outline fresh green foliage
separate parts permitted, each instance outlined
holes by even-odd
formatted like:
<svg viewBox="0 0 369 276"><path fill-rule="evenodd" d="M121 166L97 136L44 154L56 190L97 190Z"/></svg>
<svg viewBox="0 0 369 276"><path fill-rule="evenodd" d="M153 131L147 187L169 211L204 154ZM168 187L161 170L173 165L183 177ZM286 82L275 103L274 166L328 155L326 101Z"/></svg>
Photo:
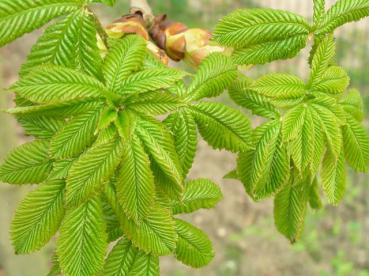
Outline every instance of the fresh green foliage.
<svg viewBox="0 0 369 276"><path fill-rule="evenodd" d="M309 33L311 28L305 19L290 12L270 9L251 9L247 10L239 10L225 17L217 26L214 33L214 39L221 44L227 46L235 48L233 55L234 61L238 64L263 64L278 59L290 58L294 56L306 45Z"/></svg>
<svg viewBox="0 0 369 276"><path fill-rule="evenodd" d="M239 104L252 110L255 114L263 116L269 119L254 130L253 137L253 147L239 154L238 164L235 177L242 181L248 194L256 200L275 195L275 220L278 230L294 243L302 233L308 201L312 208L320 208L322 204L320 198L320 187L324 191L329 203L336 205L342 200L346 189L346 161L356 171L367 173L369 168L369 138L362 124L363 115L361 98L356 90L345 92L349 84L349 78L344 70L334 63L335 45L332 35L326 35L319 43L312 58L310 79L307 83L295 76L286 74L268 74L255 81L241 76L230 89L230 96ZM248 101L250 94L255 95L253 103Z"/></svg>
<svg viewBox="0 0 369 276"><path fill-rule="evenodd" d="M13 150L0 167L0 180L12 184L39 184L22 202L15 214L11 229L11 237L17 254L30 253L40 249L59 231L51 275L159 275L159 256L173 255L184 264L197 268L207 265L214 255L210 240L202 230L174 216L214 207L223 198L220 188L209 179L187 179L195 158L199 134L213 149L224 149L238 154L238 167L226 176L241 180L248 194L255 200L275 196L274 215L277 229L294 243L302 235L308 204L315 209L322 208L321 189L325 194L330 204L338 204L344 195L346 162L358 172L369 172L369 139L363 124L364 115L360 92L348 89L350 80L345 70L335 63L335 46L332 31L343 24L363 18L369 14L369 6L366 0L340 0L325 12L325 0L314 0L313 25L299 15L285 11L266 9L239 10L221 20L214 33L214 40L226 48L225 53L214 53L205 58L194 75L162 65L147 49L147 41L133 34L117 39L104 39L100 24L90 8L91 3L115 4L115 0L3 0L0 4L0 47L56 18L62 17L49 26L36 43L21 70L19 80L8 89L15 93L16 107L9 109L33 140ZM310 56L311 72L307 82L292 74L271 73L254 80L239 73L237 65L262 64L295 56L307 43L311 36L314 42ZM226 89L237 104L266 119L254 129L243 112L206 99L219 96ZM100 52L98 42L105 43L104 51ZM108 252L110 242L113 249Z"/></svg>
<svg viewBox="0 0 369 276"><path fill-rule="evenodd" d="M251 131L248 119L241 113L221 104L196 102L200 99L219 95L237 77L237 69L230 59L221 54L213 54L204 62L187 89L182 80L187 74L182 71L168 68L153 61L142 38L132 35L111 42L107 55L102 59L97 44L97 28L95 18L82 1L40 1L20 3L3 2L4 14L0 16L2 26L19 27L12 35L3 36L3 44L47 22L53 17L66 15L59 21L48 27L33 48L26 62L22 67L20 80L10 88L16 95L17 107L10 109L34 141L21 146L9 154L0 170L0 179L11 184L42 184L25 198L16 213L12 226L12 239L17 253L28 253L41 249L59 229L53 273L61 272L66 275L93 275L100 273L111 275L159 275L158 256L174 254L183 263L196 267L207 265L213 257L211 243L203 232L187 223L174 218L173 214L188 213L203 208L213 208L223 196L216 184L206 179L186 180L196 152L198 127L208 142L216 148L240 149L247 148ZM20 22L11 22L6 12L19 12L22 7L25 17L17 14L12 17ZM121 238L105 261L108 244ZM165 116L163 122L157 119L157 115ZM198 242L200 247L193 246Z"/></svg>

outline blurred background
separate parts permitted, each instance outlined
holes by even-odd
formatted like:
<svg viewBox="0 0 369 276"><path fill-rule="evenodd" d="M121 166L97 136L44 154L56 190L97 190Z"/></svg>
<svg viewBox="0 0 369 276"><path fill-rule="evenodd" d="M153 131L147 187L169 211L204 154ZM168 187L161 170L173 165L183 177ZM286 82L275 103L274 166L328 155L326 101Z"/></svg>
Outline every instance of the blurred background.
<svg viewBox="0 0 369 276"><path fill-rule="evenodd" d="M220 184L224 194L224 200L213 210L206 210L184 217L208 233L213 242L216 256L209 266L200 270L190 269L178 263L171 257L161 257L162 276L205 275L209 276L278 275L295 275L299 276L322 275L350 275L369 276L369 177L350 172L347 193L342 203L337 207L328 206L323 210L317 212L310 210L306 221L305 231L299 243L292 245L277 232L273 224L272 200L254 203L246 196L241 183L222 179L223 175L235 167L235 156L225 152L211 150L205 143L200 142L198 155L191 173L191 177L208 177ZM184 22L191 27L203 27L211 30L219 19L236 8L257 7L269 7L293 11L310 18L312 17L312 0L149 0L155 13L167 13L171 19ZM41 252L28 256L15 256L9 241L8 229L15 207L31 187L12 187L8 185L0 185L0 276L33 276L46 275L50 265L49 261L54 247L53 241ZM347 69L352 81L352 87L359 88L365 100L367 119L369 110L369 19L346 26L337 32L338 63ZM0 49L0 87L5 87L17 80L17 73L30 48L42 31L38 31L22 38L10 45ZM308 75L307 57L309 49L305 49L296 59L253 68L248 74L255 77L267 72L283 71L297 74L306 79ZM26 140L14 119L0 112L0 160L14 146ZM118 0L119 4L114 9L95 7L103 23L108 23L128 11L128 0ZM0 93L0 108L12 106L11 98L8 94ZM227 95L223 95L217 100L232 104ZM327 1L329 5L335 1Z"/></svg>

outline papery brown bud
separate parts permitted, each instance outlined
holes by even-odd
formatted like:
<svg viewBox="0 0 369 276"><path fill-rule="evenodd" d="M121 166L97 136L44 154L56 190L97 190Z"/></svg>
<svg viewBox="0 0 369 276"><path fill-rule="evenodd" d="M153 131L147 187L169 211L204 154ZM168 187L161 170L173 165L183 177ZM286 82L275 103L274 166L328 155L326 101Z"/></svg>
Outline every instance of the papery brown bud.
<svg viewBox="0 0 369 276"><path fill-rule="evenodd" d="M188 63L194 66L198 66L202 61L205 58L210 54L216 52L222 52L225 50L223 47L216 45L211 45L211 33L205 30L201 29L197 29L193 28L195 29L190 29L185 32L184 35L186 43L186 47L184 60Z"/></svg>
<svg viewBox="0 0 369 276"><path fill-rule="evenodd" d="M110 24L106 27L106 32L110 38L122 38L124 35L129 34L135 34L139 35L145 39L145 40L149 40L149 35L145 27L145 23L141 15L137 14L129 14L131 15L126 15Z"/></svg>
<svg viewBox="0 0 369 276"><path fill-rule="evenodd" d="M186 42L185 37L182 32L179 34L166 36L166 51L169 57L174 60L178 61L182 60L185 56L186 48Z"/></svg>
<svg viewBox="0 0 369 276"><path fill-rule="evenodd" d="M185 50L185 40L182 34L188 29L187 26L181 23L167 20L166 15L160 15L155 17L153 25L150 31L150 34L155 43L161 48L164 49L170 58L176 61L178 61L184 58Z"/></svg>

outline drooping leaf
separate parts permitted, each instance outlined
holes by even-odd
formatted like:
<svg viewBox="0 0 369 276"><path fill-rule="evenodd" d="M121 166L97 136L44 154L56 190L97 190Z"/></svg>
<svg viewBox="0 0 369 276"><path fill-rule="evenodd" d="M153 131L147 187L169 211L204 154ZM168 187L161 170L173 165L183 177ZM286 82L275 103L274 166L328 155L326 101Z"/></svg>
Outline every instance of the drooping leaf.
<svg viewBox="0 0 369 276"><path fill-rule="evenodd" d="M144 58L146 54L146 42L140 37L135 35L131 35L122 39L118 42L113 45L105 59L103 69L104 75L106 82L107 86L109 89L118 93L121 83L133 73L137 71L142 67Z"/></svg>
<svg viewBox="0 0 369 276"><path fill-rule="evenodd" d="M99 110L92 110L92 111L78 115L72 118L51 140L50 152L54 158L59 159L75 157L78 154L82 153L86 148L92 144L94 138L94 134L99 116Z"/></svg>
<svg viewBox="0 0 369 276"><path fill-rule="evenodd" d="M118 178L116 183L118 199L127 216L137 222L139 222L147 216L153 206L155 197L155 190L154 177L151 170L149 158L145 151L143 146L137 137L133 137L132 139L124 144L122 154L122 162Z"/></svg>
<svg viewBox="0 0 369 276"><path fill-rule="evenodd" d="M312 143L313 152L312 157L310 164L310 169L311 175L316 175L316 174L320 168L322 160L323 159L326 148L326 140L324 131L322 129L320 120L317 113L310 110L310 113L312 117L314 126L313 130L314 136L312 136L309 143Z"/></svg>
<svg viewBox="0 0 369 276"><path fill-rule="evenodd" d="M213 207L223 198L222 193L218 185L207 179L198 179L196 180L188 181L185 186L183 197L181 201L174 201L172 204L172 209L174 214L187 213L191 213L197 210L204 208L208 209Z"/></svg>
<svg viewBox="0 0 369 276"><path fill-rule="evenodd" d="M310 166L314 156L314 143L315 143L314 139L316 138L314 124L314 118L309 108L305 108L303 123L298 131L298 133L295 138L291 141L290 145L290 150L292 159L297 169L302 173L303 173L306 168Z"/></svg>
<svg viewBox="0 0 369 276"><path fill-rule="evenodd" d="M306 188L303 181L302 183L296 182L292 179L291 183L282 189L276 196L274 202L274 217L276 226L279 232L281 233L293 243L298 240L303 230L307 204L308 198Z"/></svg>
<svg viewBox="0 0 369 276"><path fill-rule="evenodd" d="M274 60L290 58L296 55L306 44L310 27L303 17L297 15L290 12L270 9L245 9L243 10L238 10L223 18L217 26L214 33L214 39L222 45L236 48L233 54L234 60L237 64L263 64Z"/></svg>
<svg viewBox="0 0 369 276"><path fill-rule="evenodd" d="M358 171L363 172L367 172L369 167L369 138L367 132L364 127L351 116L347 114L347 120L348 124L342 127L343 138L344 154L347 160L351 167Z"/></svg>
<svg viewBox="0 0 369 276"><path fill-rule="evenodd" d="M45 245L56 232L58 229L64 216L64 209L63 202L65 183L63 180L48 180L35 190L29 193L19 206L15 214L11 227L11 234L12 240L16 253L19 254L29 253L38 250Z"/></svg>
<svg viewBox="0 0 369 276"><path fill-rule="evenodd" d="M321 173L323 189L328 199L329 203L336 205L341 201L344 195L346 188L345 160L343 152L339 155L338 160L329 150L326 154L324 159L322 163L322 169Z"/></svg>
<svg viewBox="0 0 369 276"><path fill-rule="evenodd" d="M103 218L105 222L106 226L106 230L108 237L108 242L112 242L115 241L120 238L123 234L123 232L120 226L120 223L116 212L111 205L106 195L104 193L101 197L102 206L103 210ZM110 183L105 186L107 186L114 185Z"/></svg>
<svg viewBox="0 0 369 276"><path fill-rule="evenodd" d="M122 228L125 234L134 245L143 251L149 254L150 253L157 255L169 255L174 251L176 246L177 236L175 229L175 223L169 212L165 209L156 206L155 208L151 209L150 213L139 225L135 224L133 220L129 220L126 216L122 215L121 218L121 222Z"/></svg>
<svg viewBox="0 0 369 276"><path fill-rule="evenodd" d="M239 111L228 107L219 103L204 102L193 105L191 111L198 125L202 137L215 149L226 149L235 152L244 150L250 147L251 130L248 118Z"/></svg>
<svg viewBox="0 0 369 276"><path fill-rule="evenodd" d="M107 246L106 226L103 219L103 215L101 203L98 197L90 199L75 209L71 209L67 210L66 215L61 226L60 235L57 242L57 254L63 274L74 276L87 276L94 275L103 268L104 257Z"/></svg>
<svg viewBox="0 0 369 276"><path fill-rule="evenodd" d="M241 153L238 162L238 174L248 193L256 200L267 197L277 192L285 184L289 177L290 165L289 159L286 148L282 142L281 125L279 121L271 121L257 128L255 136L255 150L250 152Z"/></svg>
<svg viewBox="0 0 369 276"><path fill-rule="evenodd" d="M304 120L305 116L306 108L307 107L302 104L300 104L295 107L290 109L285 115L283 119L282 128L282 132L284 141L286 142L295 139L299 134L301 129L304 124Z"/></svg>
<svg viewBox="0 0 369 276"><path fill-rule="evenodd" d="M164 122L173 134L174 142L178 156L182 165L183 175L186 176L192 166L196 152L197 144L197 127L193 117L188 110L182 110L170 115Z"/></svg>
<svg viewBox="0 0 369 276"><path fill-rule="evenodd" d="M61 21L49 27L33 47L31 52L27 59L26 63L22 65L20 74L23 76L31 72L33 68L42 65L51 64L64 66L72 69L76 69L85 73L91 76L100 77L101 58L97 46L95 21L92 15L88 11L83 9L74 12Z"/></svg>
<svg viewBox="0 0 369 276"><path fill-rule="evenodd" d="M363 100L359 91L355 89L350 89L347 94L341 99L340 104L346 112L352 116L357 120L360 122L363 120L364 116Z"/></svg>
<svg viewBox="0 0 369 276"><path fill-rule="evenodd" d="M320 197L320 192L319 187L320 187L318 182L317 177L315 177L309 189L309 203L310 207L317 210L322 208L323 206L323 204Z"/></svg>
<svg viewBox="0 0 369 276"><path fill-rule="evenodd" d="M35 184L40 183L46 179L52 168L52 163L48 155L49 147L49 142L41 140L37 140L20 146L11 152L0 167L0 177L1 181L13 184Z"/></svg>
<svg viewBox="0 0 369 276"><path fill-rule="evenodd" d="M328 146L337 159L341 151L342 141L342 133L339 121L333 112L325 107L321 105L317 104L312 104L311 107L312 107L311 111L314 115L313 116L318 122L320 125L320 127L324 134L326 138Z"/></svg>
<svg viewBox="0 0 369 276"><path fill-rule="evenodd" d="M173 139L166 128L162 124L155 120L148 117L143 117L138 120L136 128L136 133L141 140L150 155L155 161L162 171L164 173L172 180L174 184L182 190L183 188L183 181L182 170L178 156L176 152Z"/></svg>
<svg viewBox="0 0 369 276"><path fill-rule="evenodd" d="M70 69L59 66L42 66L36 69L33 69L32 73L23 78L14 85L12 89L18 95L36 103L53 103L81 98L87 98L89 97L98 98L103 96L105 89L102 83L95 79L83 73Z"/></svg>
<svg viewBox="0 0 369 276"><path fill-rule="evenodd" d="M177 259L187 265L197 268L205 266L213 259L214 255L211 242L205 233L199 229L188 223L182 220L176 219L176 230L178 234L178 238L175 255Z"/></svg>
<svg viewBox="0 0 369 276"><path fill-rule="evenodd" d="M2 0L0 3L0 46L3 46L26 33L30 32L42 26L54 18L74 11L82 5L81 1L75 0L68 0L64 1L56 0Z"/></svg>
<svg viewBox="0 0 369 276"><path fill-rule="evenodd" d="M110 179L116 168L120 162L120 158L122 151L122 142L114 136L109 138L109 140L101 142L96 141L94 145L87 151L74 163L70 169L67 181L66 203L70 206L77 206L86 201L97 193L99 189L103 188L104 182Z"/></svg>
<svg viewBox="0 0 369 276"><path fill-rule="evenodd" d="M222 93L231 83L235 79L237 75L237 68L230 58L222 54L218 53L213 53L203 60L188 90L188 97L194 100L196 100L207 97L215 97Z"/></svg>
<svg viewBox="0 0 369 276"><path fill-rule="evenodd" d="M110 276L129 276L127 275L158 276L159 274L159 258L155 256L146 254L133 246L131 242L125 238L122 238L114 247L110 253L106 261L103 273L103 275Z"/></svg>

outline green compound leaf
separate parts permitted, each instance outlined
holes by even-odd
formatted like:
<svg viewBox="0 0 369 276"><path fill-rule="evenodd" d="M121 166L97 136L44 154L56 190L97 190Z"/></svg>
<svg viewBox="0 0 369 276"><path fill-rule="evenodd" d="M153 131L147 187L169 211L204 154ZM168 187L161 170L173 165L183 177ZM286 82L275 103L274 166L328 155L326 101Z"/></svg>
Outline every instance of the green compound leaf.
<svg viewBox="0 0 369 276"><path fill-rule="evenodd" d="M297 181L294 183L293 179L290 179L291 183L285 187L276 195L274 202L274 217L276 226L279 232L281 233L293 243L299 238L303 230L308 198L306 187L303 187L307 184L304 182L301 183Z"/></svg>
<svg viewBox="0 0 369 276"><path fill-rule="evenodd" d="M367 172L369 168L369 138L366 129L350 115L347 113L347 120L348 124L342 127L343 138L344 154L347 160L351 167L360 172Z"/></svg>
<svg viewBox="0 0 369 276"><path fill-rule="evenodd" d="M0 167L0 180L7 183L14 184L35 184L40 183L46 179L52 168L52 163L48 155L49 147L49 142L41 140L37 140L20 146L11 152Z"/></svg>
<svg viewBox="0 0 369 276"><path fill-rule="evenodd" d="M323 34L330 33L340 26L350 22L357 21L365 17L369 16L369 4L367 0L338 0L327 12L323 18L321 22L320 27L316 32L318 35Z"/></svg>
<svg viewBox="0 0 369 276"><path fill-rule="evenodd" d="M80 98L90 98L88 97L101 98L106 90L102 83L92 77L78 71L58 66L42 66L33 70L32 73L23 78L14 85L12 89L18 95L36 103L53 103L72 100Z"/></svg>
<svg viewBox="0 0 369 276"><path fill-rule="evenodd" d="M362 122L362 121L364 117L364 107L363 101L361 95L359 91L355 89L350 89L347 94L341 99L340 104L343 108L345 112L352 115L357 121Z"/></svg>
<svg viewBox="0 0 369 276"><path fill-rule="evenodd" d="M2 0L0 3L0 47L12 41L26 33L30 32L42 26L54 18L74 11L82 5L81 1L77 0L68 0L64 1L56 0Z"/></svg>
<svg viewBox="0 0 369 276"><path fill-rule="evenodd" d="M307 109L305 105L301 104L300 104L295 107L291 109L287 112L283 118L282 131L284 141L287 142L296 138L299 134L302 127L304 123L304 119L306 110Z"/></svg>
<svg viewBox="0 0 369 276"><path fill-rule="evenodd" d="M182 166L183 174L185 177L192 166L196 152L197 146L197 128L196 123L192 115L189 111L184 109L175 113L170 115L164 122L173 135L175 147Z"/></svg>
<svg viewBox="0 0 369 276"><path fill-rule="evenodd" d="M176 229L178 236L178 238L175 255L178 260L187 265L191 266L195 268L199 268L205 266L210 263L214 256L213 250L211 242L205 233L199 229L188 223L182 220L176 219Z"/></svg>
<svg viewBox="0 0 369 276"><path fill-rule="evenodd" d="M109 140L98 143L98 141L77 160L70 169L67 181L66 203L70 206L77 206L86 201L97 193L99 189L102 189L105 182L110 179L116 168L120 162L120 157L122 153L122 142L114 137L109 136Z"/></svg>
<svg viewBox="0 0 369 276"><path fill-rule="evenodd" d="M156 256L146 254L133 246L131 242L125 238L122 238L114 247L106 260L103 275L110 276L126 276L130 275L155 276L159 276L159 258Z"/></svg>
<svg viewBox="0 0 369 276"><path fill-rule="evenodd" d="M320 186L318 182L317 177L315 177L311 185L310 184L309 195L309 204L312 209L318 210L324 207L320 197Z"/></svg>
<svg viewBox="0 0 369 276"><path fill-rule="evenodd" d="M116 212L112 205L110 203L106 195L105 194L101 196L102 207L103 209L103 218L106 224L106 231L108 235L108 242L112 242L117 240L123 235L123 231L120 227L120 223ZM108 183L105 188L111 185L115 185L111 183ZM112 179L111 182L115 182Z"/></svg>
<svg viewBox="0 0 369 276"><path fill-rule="evenodd" d="M319 81L314 82L314 83L311 88L311 90L329 94L334 95L342 94L346 89L349 85L350 81L350 79L346 72L343 68L336 66L330 66L325 72L319 79Z"/></svg>
<svg viewBox="0 0 369 276"><path fill-rule="evenodd" d="M42 116L38 118L33 118L29 119L28 120L26 116L17 116L17 120L20 124L24 130L26 135L33 136L36 138L43 139L49 139L53 136L54 136L57 131L63 127L63 122L65 121L54 118L49 118L45 116Z"/></svg>
<svg viewBox="0 0 369 276"><path fill-rule="evenodd" d="M143 94L135 95L130 98L125 102L127 106L131 109L144 114L156 116L154 115L162 115L177 110L182 105L181 100L178 96L172 94L166 91L160 92L162 91L154 91L146 93Z"/></svg>
<svg viewBox="0 0 369 276"><path fill-rule="evenodd" d="M92 15L86 10L81 10L76 11L61 21L49 27L33 47L31 53L28 57L27 62L22 66L20 74L24 76L32 71L32 69L38 66L48 64L60 65L83 72L91 76L100 77L101 75L100 71L101 59L97 46L95 21Z"/></svg>
<svg viewBox="0 0 369 276"><path fill-rule="evenodd" d="M337 159L341 151L342 145L342 132L340 127L340 123L338 119L332 111L321 105L317 104L312 104L311 107L312 107L311 111L313 114L313 118L315 118L319 124L321 129L325 135L328 147Z"/></svg>
<svg viewBox="0 0 369 276"><path fill-rule="evenodd" d="M101 203L98 198L92 198L75 209L71 209L67 211L60 230L60 236L57 242L57 253L62 273L66 275L77 276L87 276L94 275L102 269L104 261L105 251L107 248L107 243L106 226L103 219L103 213Z"/></svg>
<svg viewBox="0 0 369 276"><path fill-rule="evenodd" d="M194 100L198 100L202 98L219 96L232 82L237 76L237 67L230 58L223 55L219 53L213 53L206 58L201 64L199 68L194 77L193 81L188 89L188 97Z"/></svg>
<svg viewBox="0 0 369 276"><path fill-rule="evenodd" d="M63 180L48 180L42 184L35 190L29 193L19 206L16 211L11 227L11 234L12 240L16 253L19 254L29 253L40 249L48 242L58 229L64 216L64 208L63 203L65 183Z"/></svg>
<svg viewBox="0 0 369 276"><path fill-rule="evenodd" d="M295 105L303 100L306 91L305 84L301 79L293 75L287 74L277 73L273 73L264 76L260 78L251 85L250 89L254 90L263 96L269 99L275 106L282 107L291 105Z"/></svg>
<svg viewBox="0 0 369 276"><path fill-rule="evenodd" d="M246 9L244 10L238 10L222 19L216 27L214 34L214 39L221 44L235 49L233 55L234 61L238 64L264 64L279 59L285 59L293 57L304 47L305 47L310 29L309 25L304 18L295 14L285 11L269 9Z"/></svg>
<svg viewBox="0 0 369 276"><path fill-rule="evenodd" d="M125 234L132 242L135 246L147 253L151 253L157 255L168 255L174 252L176 246L177 236L175 229L175 223L168 210L159 207L154 207L147 217L138 225L133 221L122 215L120 219L122 228Z"/></svg>
<svg viewBox="0 0 369 276"><path fill-rule="evenodd" d="M183 197L180 201L176 201L172 202L172 209L174 214L191 213L203 208L208 209L215 207L216 205L223 197L222 193L219 187L213 182L207 179L199 179L195 180L191 180L186 183L184 192Z"/></svg>
<svg viewBox="0 0 369 276"><path fill-rule="evenodd" d="M322 169L321 173L323 189L327 197L330 204L337 205L342 199L345 193L346 187L345 159L343 152L339 155L338 160L329 150L326 154L322 164Z"/></svg>
<svg viewBox="0 0 369 276"><path fill-rule="evenodd" d="M315 82L319 82L321 76L325 73L329 66L332 62L336 51L335 44L333 36L329 35L328 35L317 44L314 45L318 45L316 49L315 50L311 64L311 71L309 83L311 86L315 84Z"/></svg>
<svg viewBox="0 0 369 276"><path fill-rule="evenodd" d="M154 177L150 167L150 160L144 149L144 148L140 141L137 137L133 137L132 139L124 144L122 154L122 162L116 185L117 189L118 200L128 217L136 222L140 222L149 214L150 210L153 206L155 197L155 190Z"/></svg>
<svg viewBox="0 0 369 276"><path fill-rule="evenodd" d="M313 14L314 25L315 27L319 26L319 24L322 18L325 14L325 0L313 0L314 6L314 16Z"/></svg>
<svg viewBox="0 0 369 276"><path fill-rule="evenodd" d="M65 127L60 130L51 140L50 152L54 158L59 159L75 157L77 155L83 152L87 147L91 145L94 139L94 134L96 129L97 123L99 116L99 110L93 110L86 113L81 114L74 117L67 123Z"/></svg>
<svg viewBox="0 0 369 276"><path fill-rule="evenodd" d="M239 111L228 107L222 104L218 103L203 102L203 103L194 104L191 108L191 111L195 119L202 137L215 149L226 149L235 152L244 150L250 148L251 132L250 122L249 122L248 118Z"/></svg>
<svg viewBox="0 0 369 276"><path fill-rule="evenodd" d="M183 181L182 170L178 156L176 152L173 139L168 130L159 122L155 120L148 117L143 117L138 120L136 128L136 134L141 140L146 150L149 154L155 161L158 166L161 170L174 184L177 187L181 190L183 190Z"/></svg>
<svg viewBox="0 0 369 276"><path fill-rule="evenodd" d="M118 42L114 44L112 48L109 52L105 59L103 67L103 71L107 87L112 91L118 93L120 88L121 82L128 78L132 73L136 72L142 68L144 59L146 54L146 43L143 38L135 35L131 35L124 38Z"/></svg>
<svg viewBox="0 0 369 276"><path fill-rule="evenodd" d="M182 79L186 74L180 70L167 68L158 68L154 69L148 69L132 74L120 83L118 94L122 95L133 94L138 94L162 89L166 89L170 87L178 81Z"/></svg>
<svg viewBox="0 0 369 276"><path fill-rule="evenodd" d="M279 117L279 113L275 106L271 102L268 98L251 89L254 81L246 77L243 77L236 81L235 81L229 89L229 94L233 101L235 101L237 104L250 110L256 115L257 115L272 119Z"/></svg>
<svg viewBox="0 0 369 276"><path fill-rule="evenodd" d="M257 128L255 132L255 150L239 154L237 173L251 197L257 200L273 195L281 189L289 178L290 167L290 163L286 148L282 142L281 125L279 121L271 121Z"/></svg>
<svg viewBox="0 0 369 276"><path fill-rule="evenodd" d="M309 167L313 159L314 151L314 140L316 136L315 133L314 122L314 118L310 108L306 108L304 115L303 122L296 136L290 143L289 147L292 159L297 169L302 173L304 172L305 168Z"/></svg>
<svg viewBox="0 0 369 276"><path fill-rule="evenodd" d="M78 100L73 100L48 104L12 108L7 110L8 113L26 117L26 118L31 120L35 118L37 119L41 116L53 117L54 118L56 117L60 119L65 118L87 112L92 110L97 109L103 105L103 101L97 101L94 99L76 99Z"/></svg>

